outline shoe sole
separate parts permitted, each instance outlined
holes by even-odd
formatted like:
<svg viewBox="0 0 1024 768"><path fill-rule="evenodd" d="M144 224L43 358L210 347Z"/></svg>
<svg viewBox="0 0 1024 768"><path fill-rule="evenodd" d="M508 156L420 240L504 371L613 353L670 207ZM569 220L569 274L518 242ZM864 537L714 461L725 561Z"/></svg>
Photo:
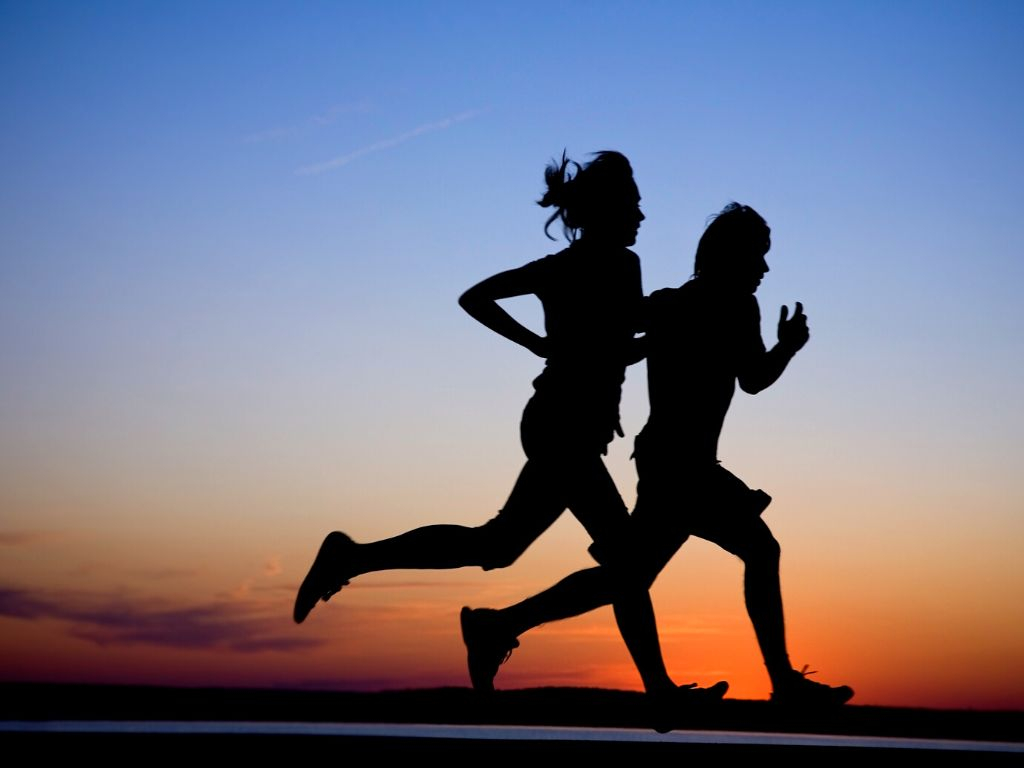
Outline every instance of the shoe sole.
<svg viewBox="0 0 1024 768"><path fill-rule="evenodd" d="M480 693L491 693L494 691L493 682L493 678L489 681L481 679L479 675L474 675L474 664L472 659L473 653L470 638L473 634L473 630L470 627L472 611L469 607L463 607L460 614L460 625L462 637L467 650L467 665L472 686L474 690Z"/></svg>
<svg viewBox="0 0 1024 768"><path fill-rule="evenodd" d="M666 698L675 698L668 705L664 704L656 708L652 720L652 727L656 732L664 734L675 730L681 726L686 715L704 707L714 707L720 704L729 687L727 681L720 681L705 689L681 687L672 695Z"/></svg>
<svg viewBox="0 0 1024 768"><path fill-rule="evenodd" d="M794 694L780 697L773 693L770 697L770 702L779 706L788 707L795 709L801 708L824 707L839 707L847 703L854 695L854 691L845 685L822 693L806 694Z"/></svg>

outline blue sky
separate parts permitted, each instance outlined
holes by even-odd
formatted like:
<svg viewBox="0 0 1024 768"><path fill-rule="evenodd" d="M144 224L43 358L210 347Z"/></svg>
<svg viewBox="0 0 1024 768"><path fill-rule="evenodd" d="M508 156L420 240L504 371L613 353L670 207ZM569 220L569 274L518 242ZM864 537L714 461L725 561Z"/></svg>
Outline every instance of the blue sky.
<svg viewBox="0 0 1024 768"><path fill-rule="evenodd" d="M393 381L426 350L478 348L443 365L500 365L513 355L464 319L453 301L469 283L557 247L542 237L539 197L543 164L564 148L582 160L588 151L615 147L632 157L648 217L638 245L648 290L685 279L705 217L733 198L757 206L775 229L774 275L761 294L769 318L779 303L803 299L820 341L814 354L845 379L888 371L898 398L942 409L988 406L1019 378L1020 284L1019 181L1022 169L1021 10L1013 3L816 4L530 3L487 9L462 3L315 4L9 4L4 4L4 118L3 243L7 382L63 387L82 366L166 379L168 374L225 377L224 388L239 386L235 370L254 365L262 375L287 376L295 355L334 350L340 345L394 346L396 363L378 376ZM856 407L855 382L821 382L849 389L840 400ZM115 382L95 382L101 399Z"/></svg>

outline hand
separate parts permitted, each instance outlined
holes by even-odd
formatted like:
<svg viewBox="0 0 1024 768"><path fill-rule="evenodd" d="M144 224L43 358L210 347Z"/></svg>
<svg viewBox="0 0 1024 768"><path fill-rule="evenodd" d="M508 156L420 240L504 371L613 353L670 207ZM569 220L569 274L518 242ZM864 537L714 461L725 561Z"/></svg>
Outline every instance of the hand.
<svg viewBox="0 0 1024 768"><path fill-rule="evenodd" d="M789 310L785 304L781 308L777 334L779 344L795 353L805 345L809 338L809 329L807 325L807 318L803 311L802 302L796 302L793 317L789 318Z"/></svg>

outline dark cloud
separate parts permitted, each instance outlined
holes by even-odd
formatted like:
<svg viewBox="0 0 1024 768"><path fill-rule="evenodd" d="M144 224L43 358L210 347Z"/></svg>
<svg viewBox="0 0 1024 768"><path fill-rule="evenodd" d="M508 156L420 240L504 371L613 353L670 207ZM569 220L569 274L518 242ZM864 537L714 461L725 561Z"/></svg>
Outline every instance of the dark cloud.
<svg viewBox="0 0 1024 768"><path fill-rule="evenodd" d="M16 589L0 589L0 615L29 620L49 619L69 623L69 635L103 646L134 645L142 644L187 649L227 649L243 653L308 649L325 644L325 639L295 634L290 615L283 611L278 616L276 604L272 612L263 604L251 601L231 602L225 601L187 606L173 605L139 596L101 594L81 592L42 593Z"/></svg>
<svg viewBox="0 0 1024 768"><path fill-rule="evenodd" d="M45 617L50 609L50 604L46 601L40 599L33 594L22 590L0 588L0 616L4 616L25 619L32 619Z"/></svg>

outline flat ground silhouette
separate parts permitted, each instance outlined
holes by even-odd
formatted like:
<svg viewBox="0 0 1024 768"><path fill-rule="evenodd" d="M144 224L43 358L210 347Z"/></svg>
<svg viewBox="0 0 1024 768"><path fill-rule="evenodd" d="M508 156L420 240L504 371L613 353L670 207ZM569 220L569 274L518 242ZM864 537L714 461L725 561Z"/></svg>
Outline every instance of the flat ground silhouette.
<svg viewBox="0 0 1024 768"><path fill-rule="evenodd" d="M165 760L192 760L201 755L231 755L233 761L244 760L265 764L330 750L332 754L423 759L438 758L465 765L513 759L585 761L675 759L715 761L769 757L795 767L842 759L894 761L922 758L931 766L1020 764L1022 751L975 752L978 743L991 742L1024 746L1024 712L895 708L849 704L828 710L787 711L768 702L726 699L714 708L688 712L675 733L660 737L648 725L644 694L635 691L577 688L541 688L499 691L485 697L467 687L361 693L356 692L0 683L0 738L10 754L32 753L37 759L102 755L106 765L138 765L141 759L158 756ZM526 726L528 730L513 737L476 737L471 727L450 738L340 734L331 725L403 725ZM880 747L789 745L770 734L875 737L897 739L942 739L944 747L909 750L897 745ZM687 731L765 733L762 743L688 743L672 738ZM552 731L544 728L618 728L633 740L588 740L570 730ZM202 732L205 726L228 723L256 724L245 733ZM307 724L324 730L303 734L272 733L274 724ZM143 723L193 724L174 733L147 732ZM72 729L58 728L72 720Z"/></svg>

